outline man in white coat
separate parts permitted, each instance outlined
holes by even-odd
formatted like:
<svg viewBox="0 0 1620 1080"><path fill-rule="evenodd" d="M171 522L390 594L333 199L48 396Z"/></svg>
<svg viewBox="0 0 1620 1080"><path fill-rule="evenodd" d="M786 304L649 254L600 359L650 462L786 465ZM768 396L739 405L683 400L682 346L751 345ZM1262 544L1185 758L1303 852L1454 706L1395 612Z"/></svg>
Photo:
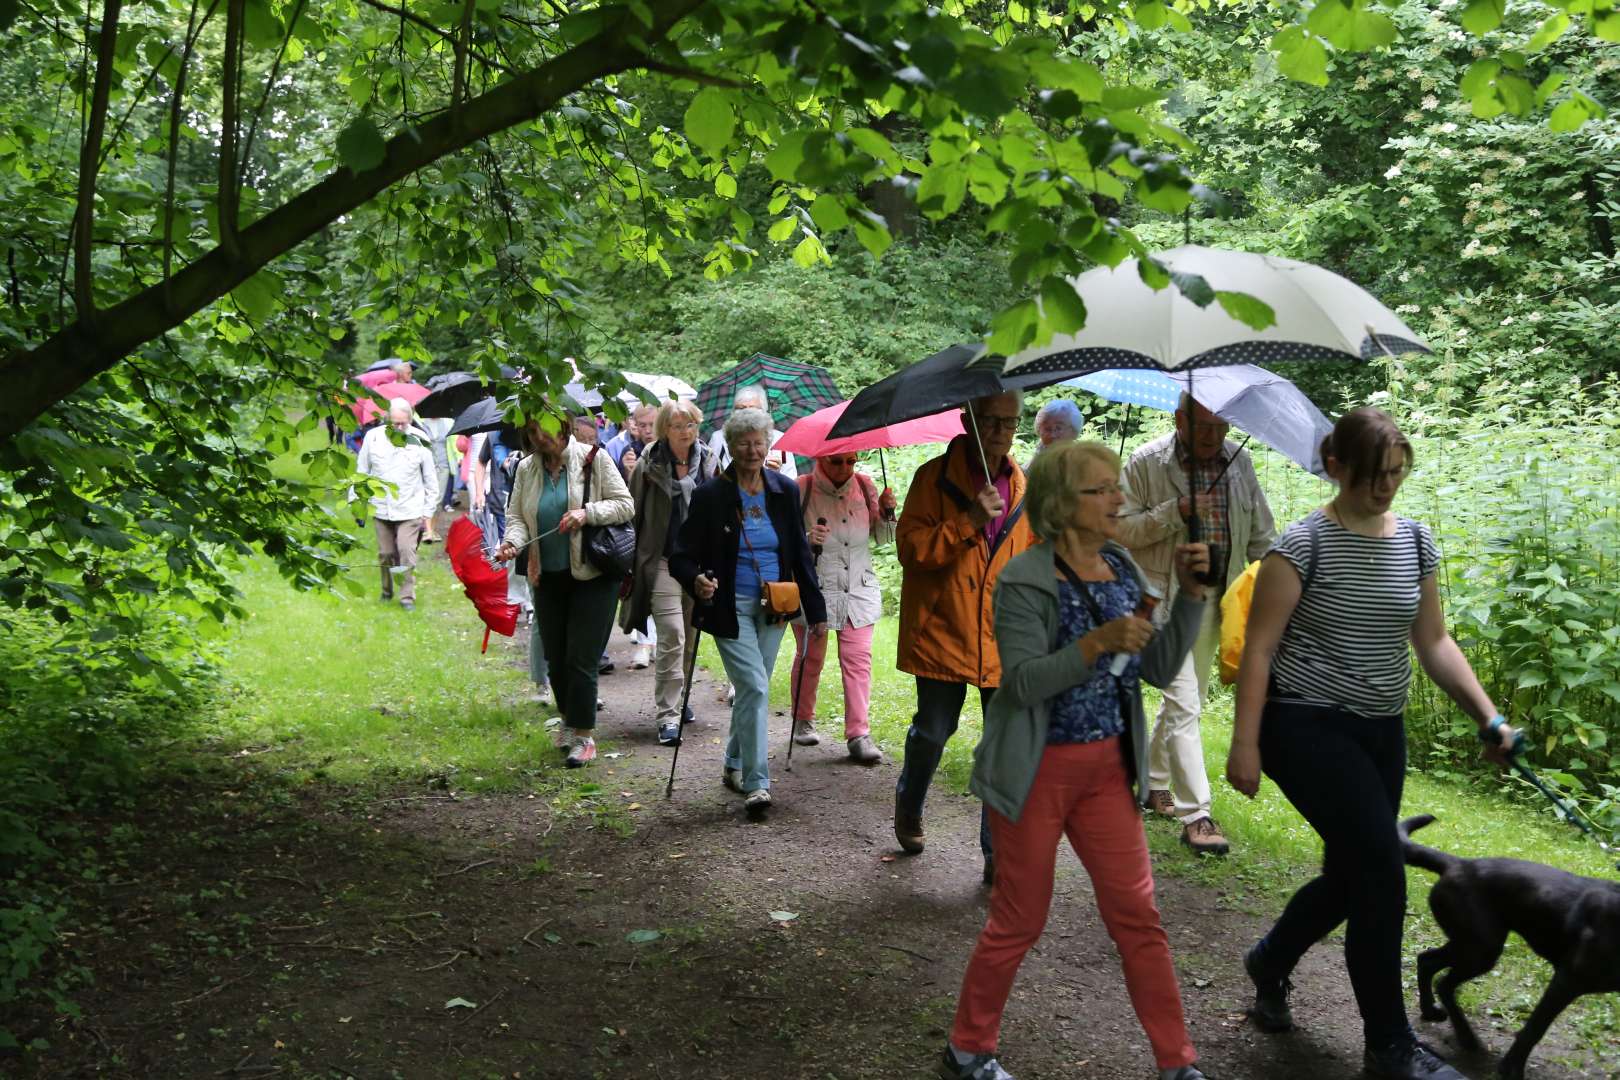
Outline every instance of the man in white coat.
<svg viewBox="0 0 1620 1080"><path fill-rule="evenodd" d="M438 484L428 434L412 424L413 410L409 402L398 397L390 402L388 424L375 427L365 435L356 462L356 471L384 482L384 489L371 499L381 573L381 598L385 603L393 598L397 581L400 606L408 611L414 610L417 548L438 499Z"/></svg>
<svg viewBox="0 0 1620 1080"><path fill-rule="evenodd" d="M756 408L769 413L768 394L764 386L759 384L750 384L737 390L734 399L734 409ZM798 475L794 455L773 450L767 453L765 467L778 471L782 476L796 479ZM716 430L710 440L710 449L717 455L718 469L722 471L731 463L730 453L724 439L722 430ZM773 428L768 445L773 448L784 434Z"/></svg>
<svg viewBox="0 0 1620 1080"><path fill-rule="evenodd" d="M1172 563L1175 547L1188 541L1187 519L1196 512L1211 550L1211 574L1216 582L1209 588L1200 635L1178 674L1164 690L1149 746L1149 810L1181 821L1183 843L1197 854L1227 855L1230 845L1211 813L1212 793L1204 760L1199 720L1220 635L1220 599L1227 587L1240 576L1248 562L1263 557L1277 536L1273 517L1248 453L1226 438L1228 424L1184 393L1175 414L1176 432L1152 441L1135 450L1121 474L1126 500L1119 517L1120 537L1164 600L1157 610L1168 613L1177 582ZM1196 409L1196 432L1190 421Z"/></svg>

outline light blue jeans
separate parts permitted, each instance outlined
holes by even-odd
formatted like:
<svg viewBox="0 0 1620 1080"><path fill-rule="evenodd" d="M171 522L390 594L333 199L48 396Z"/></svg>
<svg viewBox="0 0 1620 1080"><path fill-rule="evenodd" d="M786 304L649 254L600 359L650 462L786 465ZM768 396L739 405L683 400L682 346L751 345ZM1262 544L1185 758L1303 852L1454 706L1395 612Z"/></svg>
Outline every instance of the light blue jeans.
<svg viewBox="0 0 1620 1080"><path fill-rule="evenodd" d="M725 767L742 771L741 788L745 792L769 788L768 747L769 690L772 672L787 623L767 623L762 616L758 594L746 600L737 599L738 637L732 640L714 638L728 677L736 689L732 712L730 736L726 751Z"/></svg>

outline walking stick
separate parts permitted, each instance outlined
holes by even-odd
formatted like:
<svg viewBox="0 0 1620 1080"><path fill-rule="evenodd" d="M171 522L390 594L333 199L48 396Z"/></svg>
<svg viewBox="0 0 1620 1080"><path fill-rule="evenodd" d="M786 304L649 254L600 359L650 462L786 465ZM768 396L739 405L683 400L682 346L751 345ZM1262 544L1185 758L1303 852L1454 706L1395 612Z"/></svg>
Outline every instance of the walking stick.
<svg viewBox="0 0 1620 1080"><path fill-rule="evenodd" d="M681 705L679 734L675 743L675 750L672 756L670 775L666 787L666 799L671 799L680 749L684 742L684 731L697 654L701 639L701 629L693 623L690 647L690 657L687 663ZM708 571L704 571L700 576L714 576ZM707 606L711 602L699 600L700 605Z"/></svg>

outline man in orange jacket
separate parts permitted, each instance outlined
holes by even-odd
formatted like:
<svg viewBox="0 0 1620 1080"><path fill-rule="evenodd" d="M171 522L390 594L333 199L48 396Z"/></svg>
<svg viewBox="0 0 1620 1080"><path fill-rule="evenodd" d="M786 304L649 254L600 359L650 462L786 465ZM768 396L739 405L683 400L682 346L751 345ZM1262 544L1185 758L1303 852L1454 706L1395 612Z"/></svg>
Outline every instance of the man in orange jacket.
<svg viewBox="0 0 1620 1080"><path fill-rule="evenodd" d="M956 731L969 684L979 688L981 707L986 709L1002 676L993 634L992 599L995 579L1009 560L1033 544L1033 534L1023 515L1025 475L1009 455L1022 408L1022 395L1010 392L978 399L963 415L970 432L953 440L943 455L924 464L913 478L897 528L897 550L903 571L897 667L916 678L918 703L905 743L903 764L897 785L894 824L896 838L903 850L914 855L924 849L923 802L947 740ZM986 884L992 880L993 864L988 829L980 822ZM987 478L979 453L980 445L994 477Z"/></svg>

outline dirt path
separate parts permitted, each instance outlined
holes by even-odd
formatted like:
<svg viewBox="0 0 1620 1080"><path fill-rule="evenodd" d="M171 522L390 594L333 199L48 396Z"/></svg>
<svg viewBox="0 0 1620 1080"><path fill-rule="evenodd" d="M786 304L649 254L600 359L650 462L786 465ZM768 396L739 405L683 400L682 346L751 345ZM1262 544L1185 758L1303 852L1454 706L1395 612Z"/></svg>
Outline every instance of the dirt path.
<svg viewBox="0 0 1620 1080"><path fill-rule="evenodd" d="M670 753L654 742L650 673L627 671L628 645L614 636L621 671L602 680L604 747L582 801L554 803L535 794L473 799L415 787L386 800L328 789L291 791L252 779L253 758L226 757L220 770L154 791L139 812L141 857L101 886L103 921L73 939L74 956L94 972L95 984L78 992L85 1019L40 1031L53 1045L31 1072L44 1076L648 1078L652 1080L851 1079L929 1076L949 1025L962 969L985 914L976 843L977 803L940 792L930 803L928 853L898 858L889 826L896 761L869 770L845 762L841 740L795 751L793 773L782 769L779 719L772 769L777 806L764 823L749 823L719 778L726 709L708 679L693 692L700 720L690 731L673 800L662 797ZM1360 1030L1339 955L1320 949L1296 973L1299 1034L1266 1038L1243 1022L1248 987L1236 960L1262 927L1223 898L1161 871L1158 891L1202 1064L1214 1080L1302 1076L1325 1080L1359 1076ZM1064 860L1046 935L1022 967L1001 1038L1005 1064L1021 1079L1151 1077L1152 1063L1082 871ZM1570 1036L1557 1030L1533 1060L1532 1075L1549 1080L1608 1072L1559 1065ZM1489 1045L1504 1050L1510 1036L1478 1018ZM1451 1051L1447 1029L1428 1025L1424 1037ZM1462 1062L1471 1076L1488 1076L1490 1062ZM538 723L514 738L545 738Z"/></svg>

